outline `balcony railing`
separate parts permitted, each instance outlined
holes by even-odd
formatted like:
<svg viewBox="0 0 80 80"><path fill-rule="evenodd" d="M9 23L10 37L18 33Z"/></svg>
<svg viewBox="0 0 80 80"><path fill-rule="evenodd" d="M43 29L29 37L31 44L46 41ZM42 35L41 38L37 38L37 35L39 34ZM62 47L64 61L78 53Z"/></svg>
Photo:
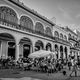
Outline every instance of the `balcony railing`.
<svg viewBox="0 0 80 80"><path fill-rule="evenodd" d="M54 37L55 40L59 42L69 44L70 46L70 42L59 38L58 37Z"/></svg>
<svg viewBox="0 0 80 80"><path fill-rule="evenodd" d="M77 40L71 37L69 37L68 40L71 41L77 42Z"/></svg>
<svg viewBox="0 0 80 80"><path fill-rule="evenodd" d="M59 42L61 42L64 43L62 42L69 44L69 42L65 40L55 37L49 35L45 33L42 33L42 32L31 29L20 25L9 21L7 20L1 19L0 17L0 24L5 25L9 27L16 28L16 29L24 31L29 32L33 34L41 35L42 36L55 40Z"/></svg>
<svg viewBox="0 0 80 80"><path fill-rule="evenodd" d="M7 20L3 19L0 18L0 24L5 25L11 27L18 29L19 29L19 28L18 24L11 22Z"/></svg>
<svg viewBox="0 0 80 80"><path fill-rule="evenodd" d="M7 20L3 19L0 18L0 24L10 27L15 28L19 30L25 31L28 32L35 34L41 35L42 36L47 37L51 39L54 39L54 37L44 33L39 32L41 31L36 31L32 29L25 27L15 23L11 22Z"/></svg>

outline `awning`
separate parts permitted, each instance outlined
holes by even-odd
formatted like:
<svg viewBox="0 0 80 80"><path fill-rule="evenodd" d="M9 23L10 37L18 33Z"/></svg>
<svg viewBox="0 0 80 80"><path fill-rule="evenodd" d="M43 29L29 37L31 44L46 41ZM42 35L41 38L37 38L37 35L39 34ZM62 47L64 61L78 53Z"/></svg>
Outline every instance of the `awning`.
<svg viewBox="0 0 80 80"><path fill-rule="evenodd" d="M55 52L48 51L44 50L38 50L40 51L36 51L30 54L30 55L27 57L34 58L46 57L50 55L53 55L51 56L55 55Z"/></svg>

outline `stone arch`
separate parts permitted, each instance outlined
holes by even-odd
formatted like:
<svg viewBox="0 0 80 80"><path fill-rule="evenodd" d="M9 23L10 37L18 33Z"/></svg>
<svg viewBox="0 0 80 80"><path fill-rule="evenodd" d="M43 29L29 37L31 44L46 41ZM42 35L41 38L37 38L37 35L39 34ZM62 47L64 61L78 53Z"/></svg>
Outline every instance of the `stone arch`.
<svg viewBox="0 0 80 80"><path fill-rule="evenodd" d="M45 31L45 32L47 35L52 36L52 32L50 28L48 26Z"/></svg>
<svg viewBox="0 0 80 80"><path fill-rule="evenodd" d="M24 57L28 57L30 53L31 53L33 48L32 49L32 45L33 45L31 40L28 38L25 37L21 38L19 42L20 48L20 55L22 55Z"/></svg>
<svg viewBox="0 0 80 80"><path fill-rule="evenodd" d="M58 31L55 31L54 34L54 36L59 38L59 34Z"/></svg>
<svg viewBox="0 0 80 80"><path fill-rule="evenodd" d="M55 51L58 51L58 46L59 45L55 44Z"/></svg>
<svg viewBox="0 0 80 80"><path fill-rule="evenodd" d="M21 26L27 28L25 29L29 29L33 30L33 22L31 18L27 16L23 15L25 16L21 16L20 19L20 24Z"/></svg>
<svg viewBox="0 0 80 80"><path fill-rule="evenodd" d="M38 40L35 44L35 51L37 51L43 49L44 49L44 45L42 41L40 40Z"/></svg>
<svg viewBox="0 0 80 80"><path fill-rule="evenodd" d="M61 44L60 49L60 58L63 59L63 46Z"/></svg>
<svg viewBox="0 0 80 80"><path fill-rule="evenodd" d="M15 43L16 42L16 38L13 34L6 32L2 32L1 34L0 32L0 36L2 36L6 37L5 39L7 39L8 36L8 38L13 39L14 39Z"/></svg>
<svg viewBox="0 0 80 80"><path fill-rule="evenodd" d="M67 52L67 47L64 48L65 56L66 60L67 58L68 53L67 54L68 50Z"/></svg>
<svg viewBox="0 0 80 80"><path fill-rule="evenodd" d="M63 35L64 34L60 33L60 38L63 39Z"/></svg>
<svg viewBox="0 0 80 80"><path fill-rule="evenodd" d="M51 43L47 43L46 46L46 50L48 50L52 51L52 47Z"/></svg>
<svg viewBox="0 0 80 80"><path fill-rule="evenodd" d="M12 34L8 33L0 33L0 52L1 56L5 56L6 59L8 56L13 57L13 59L16 59L16 40L14 36Z"/></svg>
<svg viewBox="0 0 80 80"><path fill-rule="evenodd" d="M70 32L68 35L69 39L71 36Z"/></svg>
<svg viewBox="0 0 80 80"><path fill-rule="evenodd" d="M67 37L68 36L64 35L64 40L68 41L67 40Z"/></svg>
<svg viewBox="0 0 80 80"><path fill-rule="evenodd" d="M35 31L39 32L40 33L44 33L44 27L42 23L38 22L36 22L35 27Z"/></svg>
<svg viewBox="0 0 80 80"><path fill-rule="evenodd" d="M18 24L18 19L17 14L12 8L5 6L0 6L0 18L10 22Z"/></svg>

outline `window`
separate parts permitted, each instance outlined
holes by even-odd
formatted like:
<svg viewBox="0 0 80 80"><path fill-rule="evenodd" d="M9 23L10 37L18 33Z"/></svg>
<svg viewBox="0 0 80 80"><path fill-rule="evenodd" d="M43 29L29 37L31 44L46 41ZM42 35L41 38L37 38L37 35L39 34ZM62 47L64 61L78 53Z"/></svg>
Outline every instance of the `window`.
<svg viewBox="0 0 80 80"><path fill-rule="evenodd" d="M25 16L21 16L20 21L20 25L29 29L33 29L33 23L31 19L29 17Z"/></svg>
<svg viewBox="0 0 80 80"><path fill-rule="evenodd" d="M54 34L54 36L59 38L59 34L58 31L55 31Z"/></svg>
<svg viewBox="0 0 80 80"><path fill-rule="evenodd" d="M45 31L46 34L52 36L52 33L50 28L48 26Z"/></svg>
<svg viewBox="0 0 80 80"><path fill-rule="evenodd" d="M60 33L60 38L63 39L63 35L64 34Z"/></svg>
<svg viewBox="0 0 80 80"><path fill-rule="evenodd" d="M44 29L43 25L39 22L37 22L35 26L35 30L41 33L44 33Z"/></svg>
<svg viewBox="0 0 80 80"><path fill-rule="evenodd" d="M8 7L4 6L1 6L0 9L0 18L4 19L10 22L17 23L18 23L18 20L16 12L12 9Z"/></svg>

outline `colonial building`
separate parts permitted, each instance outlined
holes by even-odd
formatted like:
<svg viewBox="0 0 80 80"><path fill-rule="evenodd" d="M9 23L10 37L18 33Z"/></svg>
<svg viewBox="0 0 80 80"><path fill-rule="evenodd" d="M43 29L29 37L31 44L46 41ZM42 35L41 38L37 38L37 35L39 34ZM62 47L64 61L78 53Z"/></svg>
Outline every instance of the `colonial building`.
<svg viewBox="0 0 80 80"><path fill-rule="evenodd" d="M0 0L0 57L3 56L5 58L9 57L7 56L12 56L13 58L17 60L19 57L19 55L23 55L21 56L26 57L33 52L37 50L44 49L44 50L48 50L56 52L57 59L58 58L68 58L68 56L70 53L70 48L71 44L68 39L68 33L70 32L68 32L64 29L55 24L51 21L45 17L41 15L35 11L30 9L30 8L27 7L22 3L18 0Z"/></svg>
<svg viewBox="0 0 80 80"><path fill-rule="evenodd" d="M68 39L71 45L70 48L70 55L75 57L77 60L77 58L80 54L80 46L79 45L80 35L71 30L70 28L66 27L65 26L64 31L65 29L68 34Z"/></svg>
<svg viewBox="0 0 80 80"><path fill-rule="evenodd" d="M53 35L55 39L55 42L53 44L55 45L54 50L55 48L54 52L55 50L59 56L59 58L68 58L68 56L70 52L70 45L71 45L68 40L68 33L63 29L61 29L63 28L57 25L56 25L54 26L53 27Z"/></svg>

